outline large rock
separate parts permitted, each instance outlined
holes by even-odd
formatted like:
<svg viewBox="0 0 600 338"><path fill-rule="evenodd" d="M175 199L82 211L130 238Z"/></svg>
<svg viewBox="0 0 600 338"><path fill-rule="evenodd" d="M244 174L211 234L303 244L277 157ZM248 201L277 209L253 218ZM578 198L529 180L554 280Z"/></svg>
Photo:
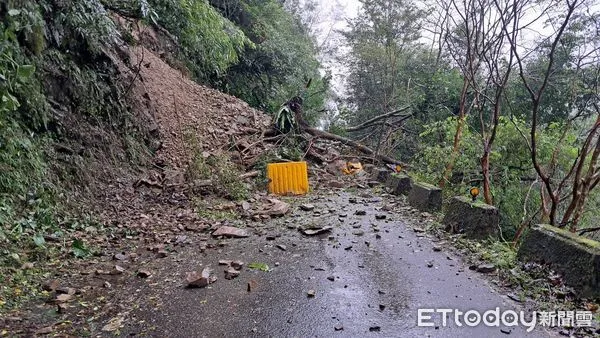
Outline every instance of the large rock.
<svg viewBox="0 0 600 338"><path fill-rule="evenodd" d="M580 297L593 298L600 298L600 242L588 239L559 228L548 225L536 225L530 231L524 240L518 252L519 259L525 261L533 261L548 264L556 271L562 274L564 281L578 292Z"/></svg>
<svg viewBox="0 0 600 338"><path fill-rule="evenodd" d="M410 177L402 174L392 173L388 178L386 182L386 186L390 189L391 193L395 195L408 195L412 187L412 181Z"/></svg>
<svg viewBox="0 0 600 338"><path fill-rule="evenodd" d="M441 210L442 202L442 190L439 188L429 184L420 182L415 182L412 187L408 196L408 201L411 206L418 209L422 211L437 211Z"/></svg>
<svg viewBox="0 0 600 338"><path fill-rule="evenodd" d="M500 218L498 209L482 202L472 202L469 198L462 196L452 198L442 223L446 225L446 230L455 233L464 233L468 238L477 239L485 239L491 236L497 236L499 228L499 224Z"/></svg>
<svg viewBox="0 0 600 338"><path fill-rule="evenodd" d="M385 168L374 168L372 171L372 177L371 175L372 180L375 180L380 182L385 183L390 175L391 175L391 171L389 169Z"/></svg>

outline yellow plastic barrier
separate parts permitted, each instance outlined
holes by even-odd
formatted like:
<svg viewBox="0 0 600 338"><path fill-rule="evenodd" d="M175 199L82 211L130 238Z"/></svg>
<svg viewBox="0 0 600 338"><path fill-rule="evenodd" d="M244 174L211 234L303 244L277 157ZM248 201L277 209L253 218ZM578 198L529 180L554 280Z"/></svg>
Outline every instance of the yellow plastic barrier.
<svg viewBox="0 0 600 338"><path fill-rule="evenodd" d="M309 188L308 181L307 162L287 162L285 163L273 163L267 164L267 175L269 182L268 188L270 193L281 195L286 195L290 194L297 195L302 195L307 193Z"/></svg>

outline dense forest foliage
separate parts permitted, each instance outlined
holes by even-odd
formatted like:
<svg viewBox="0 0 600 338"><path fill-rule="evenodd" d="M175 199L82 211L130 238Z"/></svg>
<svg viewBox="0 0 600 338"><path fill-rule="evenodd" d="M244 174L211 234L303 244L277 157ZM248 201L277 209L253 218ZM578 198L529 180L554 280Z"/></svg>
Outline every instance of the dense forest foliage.
<svg viewBox="0 0 600 338"><path fill-rule="evenodd" d="M387 112L410 107L411 119L388 119L382 125L352 133L380 151L399 156L410 165L408 169L416 178L444 187L446 195L464 194L470 186L481 186L485 203L497 205L501 209L506 239L519 234L526 226L536 222L546 222L573 230L597 227L600 194L596 188L600 177L598 158L600 152L599 123L600 28L597 8L589 1L558 2L554 1L439 1L427 7L415 2L390 0L359 0L363 7L357 18L349 21L349 29L341 33L351 50L342 57L348 70L348 111L342 123L357 124Z"/></svg>

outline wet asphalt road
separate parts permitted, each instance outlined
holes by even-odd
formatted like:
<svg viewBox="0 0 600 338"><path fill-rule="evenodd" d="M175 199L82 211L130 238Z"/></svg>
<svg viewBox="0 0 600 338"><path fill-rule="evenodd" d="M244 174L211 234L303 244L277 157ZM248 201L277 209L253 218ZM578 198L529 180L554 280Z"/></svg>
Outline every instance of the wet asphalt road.
<svg viewBox="0 0 600 338"><path fill-rule="evenodd" d="M459 258L444 249L435 253L432 240L412 230L417 224L406 224L399 215L379 210L385 202L378 198L357 198L357 203L349 203L350 193L341 193L310 200L319 214L294 208L292 216L267 223L266 228L256 228L263 236L255 235L245 239L232 239L216 253L200 254L192 246L181 252L173 268L173 283L164 285L158 292L157 306L149 304L132 314L135 324L120 332L124 335L140 335L160 337L455 337L549 337L553 334L538 329L528 334L523 327L458 327L449 318L447 326L443 327L440 315L435 316L435 327L417 327L417 308L449 308L462 310L519 309L517 304L492 289L484 276L468 269ZM186 289L180 285L186 274L182 267L201 269L206 266L213 268L218 281L205 289ZM229 281L223 278L224 267L217 264L220 258L265 263L272 269L269 273L244 268L238 278ZM308 223L335 226L331 233L313 237L307 237L290 228ZM256 281L256 288L248 293L247 282ZM366 216L353 215L356 210L365 210ZM316 292L314 299L307 296L309 289ZM267 240L265 234L279 236L274 240ZM375 215L385 214L387 219L377 220ZM276 246L285 245L285 251Z"/></svg>

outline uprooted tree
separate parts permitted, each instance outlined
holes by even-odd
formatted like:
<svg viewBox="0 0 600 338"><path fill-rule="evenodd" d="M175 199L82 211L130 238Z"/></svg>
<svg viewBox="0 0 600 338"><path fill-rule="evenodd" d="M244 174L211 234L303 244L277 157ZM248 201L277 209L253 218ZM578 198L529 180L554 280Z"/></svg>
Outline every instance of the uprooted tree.
<svg viewBox="0 0 600 338"><path fill-rule="evenodd" d="M283 105L276 115L274 128L266 133L265 136L271 136L293 132L299 137L309 142L305 152L321 162L328 161L312 149L313 139L322 139L335 141L352 148L365 155L373 162L381 162L391 164L402 164L402 162L389 156L382 154L359 142L346 137L327 132L310 126L304 117L303 104L303 99L299 95L291 99ZM387 126L393 127L394 123L389 122L390 119L397 118L396 123L400 123L413 115L409 113L403 113L411 107L403 107L403 108L379 115L357 126L346 128L346 131L355 131L373 127L383 128Z"/></svg>

